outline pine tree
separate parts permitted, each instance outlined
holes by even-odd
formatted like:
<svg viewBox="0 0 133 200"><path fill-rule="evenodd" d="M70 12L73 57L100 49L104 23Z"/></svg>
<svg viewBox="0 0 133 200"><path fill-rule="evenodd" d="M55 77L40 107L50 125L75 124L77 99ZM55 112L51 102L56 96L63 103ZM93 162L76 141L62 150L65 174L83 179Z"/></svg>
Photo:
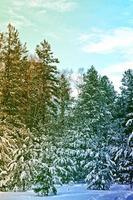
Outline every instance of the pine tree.
<svg viewBox="0 0 133 200"><path fill-rule="evenodd" d="M2 100L3 96L2 98L2 92L4 88L3 80L4 72L3 57L3 47L4 43L3 38L3 33L0 33L0 86L1 84L0 91L0 118L1 120L4 115L4 113L2 107Z"/></svg>
<svg viewBox="0 0 133 200"><path fill-rule="evenodd" d="M2 87L2 111L7 114L5 115L9 118L10 117L9 121L13 121L14 125L20 121L25 124L25 119L27 112L27 102L28 98L27 89L27 72L28 68L27 59L27 53L26 46L21 44L18 31L10 24L8 26L8 30L7 32L3 34L3 44L0 52L0 56L2 59L2 63L4 70L3 74L3 78L2 85L5 87ZM17 122L14 121L16 120Z"/></svg>
<svg viewBox="0 0 133 200"><path fill-rule="evenodd" d="M132 123L133 101L133 70L128 69L125 73L124 73L122 81L121 93L118 99L117 108L117 115L116 119L117 123L116 127L117 135L115 142L116 147L115 154L115 161L117 164L116 180L122 183L130 183L131 187L133 182L132 177L132 158L133 160L132 153L132 146L131 142L133 126Z"/></svg>
<svg viewBox="0 0 133 200"><path fill-rule="evenodd" d="M8 175L10 179L9 180L8 187L11 189L18 188L18 190L22 191L26 191L31 185L31 182L33 178L35 169L34 168L35 163L34 157L35 159L35 154L36 152L34 150L33 139L31 134L30 131L25 128L25 126L21 128L15 130L15 134L13 136L15 140L16 141L15 146L16 147L12 154L12 160L8 165Z"/></svg>
<svg viewBox="0 0 133 200"><path fill-rule="evenodd" d="M60 119L62 123L63 125L64 123L64 121L68 114L68 111L71 99L70 94L70 84L64 74L61 74L60 78L59 79L59 111Z"/></svg>
<svg viewBox="0 0 133 200"><path fill-rule="evenodd" d="M58 59L54 58L51 49L50 45L44 40L41 44L36 47L36 51L38 58L36 68L36 74L33 81L33 86L35 83L35 89L32 94L36 96L37 104L33 104L33 115L35 118L33 126L36 128L36 137L40 144L40 150L42 147L42 151L38 154L39 158L39 161L37 169L37 173L34 179L34 181L37 187L35 189L36 192L39 192L44 195L48 195L51 191L56 192L55 185L54 177L57 172L58 165L54 165L57 155L54 153L57 152L56 148L56 143L58 128L58 124L56 121L56 116L58 119L59 101L59 94L58 96L59 86L58 73L57 69L55 65L58 63ZM54 172L50 170L54 168ZM33 93L37 91L37 94ZM42 181L45 179L45 182Z"/></svg>
<svg viewBox="0 0 133 200"><path fill-rule="evenodd" d="M34 171L34 154L33 141L31 133L24 126L20 128L17 128L12 125L2 121L1 124L0 129L1 133L0 142L1 151L0 155L1 159L0 168L1 177L0 182L1 188L4 190L14 190L16 187L18 190L22 190L24 191L31 185L31 181L33 177Z"/></svg>
<svg viewBox="0 0 133 200"><path fill-rule="evenodd" d="M57 69L55 65L56 64L58 63L58 59L57 59L53 57L53 53L49 44L45 40L39 45L37 45L36 50L37 55L39 60L38 61L38 72L39 70L38 77L38 86L39 90L38 93L39 99L38 104L38 120L42 122L43 124L48 122L50 120L51 116L53 116L55 115L57 111L58 95L57 91L58 87L58 83L57 74L58 74Z"/></svg>
<svg viewBox="0 0 133 200"><path fill-rule="evenodd" d="M51 139L52 136L45 135L45 130L43 126L41 125L39 129L39 132L41 132L41 136L38 140L38 138L36 138L37 143L36 144L36 150L37 154L36 163L35 167L36 171L33 182L34 184L34 191L39 194L42 195L48 195L51 193L56 194L56 189L55 184L58 183L58 184L61 183L60 177L61 179L61 173L63 169L59 164L58 166L58 159L59 161L57 146L53 144L53 139ZM39 135L35 133L35 137L37 135Z"/></svg>
<svg viewBox="0 0 133 200"><path fill-rule="evenodd" d="M81 86L81 94L79 95L79 99L77 105L76 112L77 112L76 116L77 122L77 131L79 136L78 140L80 141L79 155L77 160L77 164L78 168L84 171L82 172L83 176L82 178L86 178L87 183L88 181L88 187L98 189L104 189L109 187L109 183L112 179L112 161L110 160L110 156L109 151L107 147L109 145L110 139L112 132L111 125L112 117L113 119L112 112L113 102L115 98L115 94L114 89L107 77L100 77L94 67L92 66L87 72L84 76L83 80L83 84ZM97 166L97 161L104 164ZM92 181L92 179L97 177L99 178ZM106 154L102 152L106 150ZM93 152L93 156L91 156L91 152ZM105 174L103 169L107 172ZM94 145L97 148L93 148ZM97 156L95 155L99 155L99 159ZM90 173L93 176L89 176ZM92 185L89 185L91 181ZM81 152L81 157L80 155ZM100 181L101 178L101 183Z"/></svg>
<svg viewBox="0 0 133 200"><path fill-rule="evenodd" d="M86 179L88 186L89 189L101 190L105 190L109 189L111 182L112 184L113 178L113 169L115 165L110 156L109 147L106 143L105 139L99 139L99 137L95 137L95 140L92 140L90 144L90 150L88 151L87 156L89 156L89 160L87 164L86 163L85 168L86 170L87 168L88 174L86 177Z"/></svg>
<svg viewBox="0 0 133 200"><path fill-rule="evenodd" d="M7 188L7 183L9 180L9 178L6 178L8 173L7 174L8 168L8 166L11 161L12 163L12 158L13 152L15 149L15 142L13 137L12 136L15 130L15 128L9 124L3 121L0 121L0 190L5 191L9 188Z"/></svg>
<svg viewBox="0 0 133 200"><path fill-rule="evenodd" d="M59 166L63 169L59 175L61 178L61 182L63 183L67 183L72 180L73 180L73 170L74 164L73 166L72 152L71 154L72 150L69 145L70 139L70 134L71 136L70 129L70 123L72 111L73 98L71 96L70 79L69 81L68 73L66 74L61 74L59 78L59 103L57 119L57 129L55 130L56 134L56 139L55 137L56 142L55 144L56 146L58 158L56 162L58 167Z"/></svg>
<svg viewBox="0 0 133 200"><path fill-rule="evenodd" d="M99 98L99 109L100 107L99 115L99 119L97 125L96 123L97 129L97 130L96 134L92 140L91 139L93 145L92 146L90 153L90 161L87 165L90 173L87 175L88 187L94 189L108 189L110 185L113 180L113 169L115 165L113 161L111 159L110 151L111 147L110 146L112 135L114 133L112 129L113 116L114 112L114 108L113 104L115 99L115 93L114 88L106 76L100 78L100 81L101 85L99 89L100 93Z"/></svg>
<svg viewBox="0 0 133 200"><path fill-rule="evenodd" d="M21 44L18 31L9 23L7 32L0 35L0 67L1 65L0 74L0 83L2 83L1 94L0 99L1 103L0 122L1 142L1 146L2 150L0 156L2 157L1 164L4 174L0 177L2 177L1 181L2 187L8 190L12 189L16 186L20 189L26 190L27 184L29 180L30 168L30 164L29 164L32 153L30 147L32 145L27 142L31 140L29 132L25 127L27 119L28 109L29 109L28 104L28 76L29 64L27 54L26 46ZM24 170L27 174L27 182L21 176L24 175Z"/></svg>
<svg viewBox="0 0 133 200"><path fill-rule="evenodd" d="M74 127L76 127L75 133L76 133L75 137L77 141L81 141L77 143L78 144L77 156L76 160L77 162L76 166L77 170L77 179L81 179L82 180L86 178L87 172L84 168L84 167L87 163L87 149L89 149L89 143L90 139L94 134L95 130L93 130L93 126L95 129L95 124L98 119L98 117L93 117L97 115L98 115L98 110L99 106L97 100L99 96L99 91L98 89L99 85L98 74L94 67L92 66L83 77L83 82L80 88L81 93L79 95L75 109L75 114L74 112L75 118ZM80 173L80 177L78 177L79 175L79 171Z"/></svg>

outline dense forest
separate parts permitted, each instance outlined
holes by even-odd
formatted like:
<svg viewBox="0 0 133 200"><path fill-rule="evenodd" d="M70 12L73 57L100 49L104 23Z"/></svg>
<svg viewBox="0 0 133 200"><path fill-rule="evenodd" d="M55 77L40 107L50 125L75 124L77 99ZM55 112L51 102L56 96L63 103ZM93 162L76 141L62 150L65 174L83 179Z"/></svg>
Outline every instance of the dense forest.
<svg viewBox="0 0 133 200"><path fill-rule="evenodd" d="M32 187L36 193L47 195L51 193L56 194L56 184L60 184L72 182L86 182L89 189L96 189L103 190L108 189L112 183L130 184L131 188L133 183L133 167L132 163L133 159L133 70L129 69L123 74L122 83L119 94L116 92L112 83L107 76L101 76L92 65L80 78L76 86L79 94L76 98L72 97L72 92L73 88L71 82L70 74L62 72L57 68L59 61L53 54L50 44L45 40L36 46L35 55L31 57L27 49L26 44L22 44L20 40L18 31L9 23L6 32L0 33L0 191L13 191L17 190L24 191Z"/></svg>

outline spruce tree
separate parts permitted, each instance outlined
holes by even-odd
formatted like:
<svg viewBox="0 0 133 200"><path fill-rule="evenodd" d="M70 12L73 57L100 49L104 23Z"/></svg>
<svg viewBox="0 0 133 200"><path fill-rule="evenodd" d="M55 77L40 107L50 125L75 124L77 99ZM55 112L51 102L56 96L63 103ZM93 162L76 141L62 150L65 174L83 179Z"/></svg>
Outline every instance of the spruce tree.
<svg viewBox="0 0 133 200"><path fill-rule="evenodd" d="M121 93L118 98L117 104L117 114L116 121L117 123L115 127L117 132L115 142L116 149L115 150L115 161L117 165L116 178L117 181L123 183L130 183L131 187L133 182L132 177L132 158L133 160L132 153L132 134L133 126L132 122L133 104L133 70L128 69L125 73L124 73L122 81Z"/></svg>
<svg viewBox="0 0 133 200"><path fill-rule="evenodd" d="M40 87L39 88L39 102L38 114L39 119L43 124L48 122L50 115L53 116L56 114L57 110L58 95L57 91L58 87L58 82L57 75L58 73L56 65L59 62L57 58L54 58L53 53L49 44L49 43L44 40L44 41L39 44L41 45L37 45L36 50L37 55L39 60L38 59L39 69L39 83L38 83Z"/></svg>
<svg viewBox="0 0 133 200"><path fill-rule="evenodd" d="M35 90L32 91L32 97L35 93L36 101L31 107L34 118L32 121L32 126L36 128L35 135L40 144L40 149L42 149L38 155L39 157L39 161L37 169L37 173L34 180L36 186L35 191L40 193L44 195L48 195L51 191L56 192L54 184L55 184L54 178L57 171L58 166L54 164L57 156L54 152L57 152L56 148L56 142L58 130L57 129L58 125L57 118L58 120L59 102L59 93L58 95L59 88L59 84L58 73L56 65L58 63L58 59L54 58L53 53L49 44L45 40L39 44L41 45L37 45L36 50L37 58L36 73L34 78L33 83ZM53 165L55 170L54 169L53 175L51 170ZM45 182L42 181L45 179ZM34 120L34 125L33 123Z"/></svg>
<svg viewBox="0 0 133 200"><path fill-rule="evenodd" d="M98 119L99 118L95 115L98 115L98 111L97 108L99 108L97 100L99 95L98 85L99 86L98 74L94 67L93 66L86 72L88 73L84 74L83 81L82 85L80 85L80 92L75 109L75 120L74 127L76 127L76 134L75 139L76 137L79 142L80 140L79 146L79 150L76 152L80 152L77 155L77 165L76 163L77 171L77 177L79 173L80 170L80 174L83 174L77 179L85 179L87 172L88 171L84 170L84 167L87 163L87 157L86 153L88 152L87 149L89 149L89 143L90 139L94 133L93 127L95 128L96 126L94 125Z"/></svg>
<svg viewBox="0 0 133 200"><path fill-rule="evenodd" d="M105 189L109 187L109 184L112 180L112 171L113 163L110 158L110 155L108 147L110 141L111 133L112 135L111 122L113 117L112 114L113 102L115 98L115 94L114 89L112 85L109 81L107 77L100 77L94 67L92 66L87 72L84 76L83 80L83 84L81 86L81 94L79 95L79 99L76 107L76 111L77 127L77 132L79 136L78 140L80 141L79 155L77 161L77 165L79 169L83 170L82 174L83 174L82 178L86 178L87 183L89 188L101 189ZM97 165L97 162L100 162L100 165ZM106 153L103 152L106 150ZM93 147L96 146L96 148ZM81 152L81 157L80 155Z"/></svg>
<svg viewBox="0 0 133 200"><path fill-rule="evenodd" d="M67 117L68 113L68 111L70 103L71 98L70 95L71 90L70 89L70 84L68 80L67 79L64 74L61 74L59 80L59 105L60 121L61 119L62 124L64 124L65 117Z"/></svg>
<svg viewBox="0 0 133 200"><path fill-rule="evenodd" d="M36 151L34 151L34 146L33 141L34 141L31 133L24 125L22 128L16 129L15 130L14 134L12 134L16 142L15 143L15 149L12 154L12 160L8 165L8 177L10 178L8 184L8 188L12 189L16 188L21 191L26 191L31 185L33 179L35 168L34 169L35 161L35 155Z"/></svg>
<svg viewBox="0 0 133 200"><path fill-rule="evenodd" d="M27 121L27 116L29 112L29 84L28 80L29 70L29 64L26 46L21 44L18 31L9 23L6 33L0 34L0 82L2 85L0 92L0 103L1 107L0 116L0 122L1 146L2 150L0 156L2 157L0 166L3 170L2 179L0 180L3 186L1 186L7 190L10 190L17 186L20 190L24 190L28 187L31 177L31 160L33 152L32 145L31 133L26 129ZM25 177L26 175L27 180L23 178L25 173ZM5 144L7 146L4 148Z"/></svg>
<svg viewBox="0 0 133 200"><path fill-rule="evenodd" d="M12 162L12 156L15 149L15 141L12 135L15 131L15 128L6 122L2 121L0 121L0 190L5 191L7 191L8 190L7 183L9 181L8 172L9 167L9 163Z"/></svg>
<svg viewBox="0 0 133 200"><path fill-rule="evenodd" d="M3 44L1 48L0 55L1 53L0 57L2 58L2 63L4 70L3 74L3 78L2 85L5 87L2 87L2 109L4 113L6 113L7 118L9 118L10 122L15 124L19 121L25 124L25 120L27 112L27 103L28 99L27 88L27 72L28 68L27 59L27 53L26 46L21 44L18 31L10 24L9 23L7 32L3 34Z"/></svg>
<svg viewBox="0 0 133 200"><path fill-rule="evenodd" d="M59 90L58 88L59 94L59 103L57 119L57 128L55 132L56 132L56 143L55 143L57 151L58 158L57 161L57 165L64 169L59 174L59 175L61 178L62 183L67 183L71 180L72 176L72 169L73 165L71 155L71 150L69 147L68 143L70 131L70 126L69 122L71 114L72 104L72 100L73 102L71 95L70 81L68 77L68 73L62 73L64 74L60 74L59 79Z"/></svg>

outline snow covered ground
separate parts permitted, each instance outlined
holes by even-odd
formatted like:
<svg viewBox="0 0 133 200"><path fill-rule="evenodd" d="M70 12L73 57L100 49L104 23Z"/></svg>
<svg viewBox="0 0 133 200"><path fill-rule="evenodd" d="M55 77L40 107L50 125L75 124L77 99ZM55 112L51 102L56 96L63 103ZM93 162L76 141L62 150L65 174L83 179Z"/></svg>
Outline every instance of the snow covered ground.
<svg viewBox="0 0 133 200"><path fill-rule="evenodd" d="M112 186L110 191L104 191L92 190L88 190L86 189L86 185L82 184L76 184L74 185L66 185L59 187L58 188L58 195L54 196L45 197L41 197L37 196L34 192L31 191L27 192L7 192L9 193L4 192L0 192L0 200L133 200L133 191L129 190L128 189L128 188L124 186L120 186L116 185Z"/></svg>

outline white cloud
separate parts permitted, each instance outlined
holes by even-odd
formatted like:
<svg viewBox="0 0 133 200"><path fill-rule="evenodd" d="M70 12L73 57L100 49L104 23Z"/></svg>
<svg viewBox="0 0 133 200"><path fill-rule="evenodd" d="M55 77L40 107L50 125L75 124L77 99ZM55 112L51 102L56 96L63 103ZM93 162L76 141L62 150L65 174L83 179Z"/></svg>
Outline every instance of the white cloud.
<svg viewBox="0 0 133 200"><path fill-rule="evenodd" d="M14 9L16 10L20 10L23 5L24 5L24 1L18 0L13 0L12 3Z"/></svg>
<svg viewBox="0 0 133 200"><path fill-rule="evenodd" d="M19 13L22 13L23 9L30 10L30 13L34 14L34 12L39 14L39 15L43 15L47 13L48 11L65 12L71 11L75 8L77 4L75 1L76 0L22 0L12 0L11 5L10 7L5 10L7 16L9 16L8 23L10 22L16 26L18 28L28 26L34 26L34 23L28 18ZM30 9L34 9L34 11L33 13L33 10Z"/></svg>
<svg viewBox="0 0 133 200"><path fill-rule="evenodd" d="M95 28L91 28L91 30L90 30L88 34L88 32L84 32L79 35L78 40L82 43L86 43L84 44L89 43L91 42L89 41L91 41L95 42L100 40L101 39L102 39L104 32L103 34L103 30L99 29L94 27Z"/></svg>
<svg viewBox="0 0 133 200"><path fill-rule="evenodd" d="M5 14L8 18L8 20L4 21L3 24L5 24L5 25L10 22L18 28L23 27L29 27L34 26L34 30L36 30L34 21L30 21L32 20L30 19L32 15L37 14L41 17L50 11L63 12L61 13L72 11L77 5L77 4L76 0L12 0L10 6L8 7L4 10ZM27 17L23 15L23 10L25 10L30 13L29 14ZM30 17L30 18L28 17L29 15Z"/></svg>
<svg viewBox="0 0 133 200"><path fill-rule="evenodd" d="M90 34L88 34L88 37L90 41L86 40L84 41L89 44L84 44L82 50L88 53L103 54L107 54L112 53L116 51L120 51L119 52L124 54L128 54L129 50L131 53L133 50L133 28L123 27L119 28L117 28L113 30L103 31L92 31L92 33ZM87 39L87 35L85 36ZM83 39L84 39L83 35L81 38L83 37Z"/></svg>
<svg viewBox="0 0 133 200"><path fill-rule="evenodd" d="M73 10L75 8L76 4L74 1L66 0L33 0L29 1L30 5L34 7L40 7L45 9L58 11L61 12L65 12Z"/></svg>
<svg viewBox="0 0 133 200"><path fill-rule="evenodd" d="M14 6L18 9L19 9L23 6L26 6L32 8L40 8L42 10L51 10L59 12L67 12L72 10L76 7L77 3L73 0L22 0L24 1L18 0L13 0L13 2L12 2Z"/></svg>
<svg viewBox="0 0 133 200"><path fill-rule="evenodd" d="M87 40L91 39L93 35L85 33L84 33L79 36L79 40L82 44L82 42L86 42Z"/></svg>
<svg viewBox="0 0 133 200"><path fill-rule="evenodd" d="M121 27L111 30L107 30L107 31L96 29L92 29L89 34L85 33L81 34L79 38L79 40L82 45L82 50L87 53L92 54L90 53L96 54L103 55L107 56L114 53L117 55L117 54L121 54L122 58L123 61L117 61L120 63L112 64L108 65L107 67L100 70L99 73L102 75L107 75L114 85L116 90L119 91L119 88L121 84L121 81L123 73L130 68L131 69L133 69L133 28L129 27Z"/></svg>
<svg viewBox="0 0 133 200"><path fill-rule="evenodd" d="M29 27L34 26L34 23L23 15L22 15L18 13L12 8L8 8L7 11L7 12L9 16L8 22L6 23L11 23L12 24L16 27L18 28L25 27Z"/></svg>

